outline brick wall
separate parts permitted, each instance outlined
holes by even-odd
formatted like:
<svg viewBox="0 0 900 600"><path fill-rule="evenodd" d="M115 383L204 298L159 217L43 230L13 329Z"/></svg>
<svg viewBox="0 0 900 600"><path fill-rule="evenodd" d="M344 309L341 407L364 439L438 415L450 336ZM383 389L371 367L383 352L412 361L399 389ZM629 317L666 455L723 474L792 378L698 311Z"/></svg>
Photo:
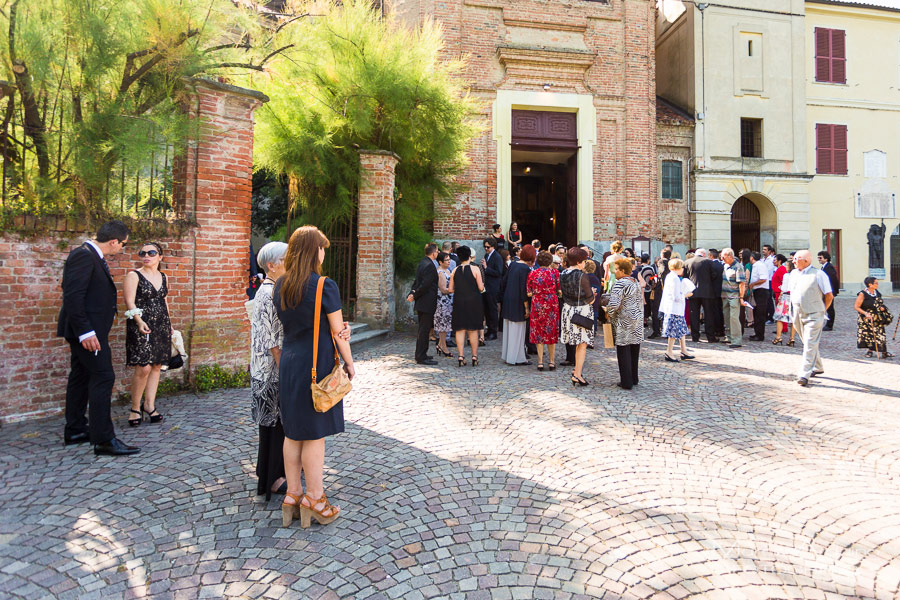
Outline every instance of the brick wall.
<svg viewBox="0 0 900 600"><path fill-rule="evenodd" d="M361 178L358 207L358 244L356 281L357 285L356 319L378 327L393 327L395 317L394 294L394 205L395 170L398 160L397 154L385 151L360 151L360 168Z"/></svg>
<svg viewBox="0 0 900 600"><path fill-rule="evenodd" d="M497 147L491 131L491 105L498 89L539 90L552 77L553 91L593 95L597 118L597 143L593 151L594 179L594 239L605 240L645 235L658 240L661 235L656 151L654 3L647 0L625 0L614 2L561 2L557 0L395 0L388 5L398 17L415 23L428 16L443 26L447 57L466 56L467 66L464 76L471 95L482 102L482 133L476 137L469 152L470 166L461 178L468 190L436 206L435 236L440 239L477 239L486 235L497 216ZM527 68L510 68L499 60L501 48L532 46L536 63ZM595 56L587 70L576 68L577 52L571 53L572 66L551 52L540 53L541 46L568 51L587 50ZM563 62L551 68L541 62L559 59Z"/></svg>
<svg viewBox="0 0 900 600"><path fill-rule="evenodd" d="M200 135L175 164L173 172L176 208L193 226L179 234L177 225L169 226L170 234L155 239L165 247L162 269L168 275L170 292L169 301L173 326L184 333L189 357L188 368L214 363L230 366L247 366L249 358L249 327L244 306L249 260L253 112L265 99L264 95L213 82L188 81L185 107L200 125ZM63 265L69 251L94 235L73 219L44 219L40 221L21 218L19 228L44 232L27 236L4 233L0 237L0 328L7 333L0 340L0 421L14 421L51 414L62 410L69 359L68 344L54 335L61 301L60 283ZM140 267L136 254L144 240L133 235L127 251L109 259L110 270L119 290L119 314L110 335L117 380L115 393L128 390L131 372L125 366L122 284L127 270Z"/></svg>

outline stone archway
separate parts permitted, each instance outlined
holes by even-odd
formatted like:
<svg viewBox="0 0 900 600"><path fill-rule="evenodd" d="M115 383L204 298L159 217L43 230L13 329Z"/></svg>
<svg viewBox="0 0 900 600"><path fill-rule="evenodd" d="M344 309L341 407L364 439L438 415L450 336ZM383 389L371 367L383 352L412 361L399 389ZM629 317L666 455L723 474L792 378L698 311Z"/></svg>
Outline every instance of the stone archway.
<svg viewBox="0 0 900 600"><path fill-rule="evenodd" d="M763 245L768 244L777 248L777 212L773 203L765 196L756 192L752 192L739 197L731 207L731 245L736 250L748 248L754 251L760 251Z"/></svg>

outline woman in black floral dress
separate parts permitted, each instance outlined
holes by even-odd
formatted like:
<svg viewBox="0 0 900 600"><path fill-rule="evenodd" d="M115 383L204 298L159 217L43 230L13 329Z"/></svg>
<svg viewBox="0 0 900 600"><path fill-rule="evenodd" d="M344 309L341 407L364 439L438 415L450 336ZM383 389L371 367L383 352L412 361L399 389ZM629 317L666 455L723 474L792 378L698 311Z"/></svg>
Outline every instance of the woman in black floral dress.
<svg viewBox="0 0 900 600"><path fill-rule="evenodd" d="M170 359L172 330L166 297L168 292L166 275L159 270L163 250L158 243L150 242L142 246L138 254L143 264L139 270L128 272L124 285L124 294L126 306L126 365L135 367L131 388L132 416L129 420L129 426L141 425L143 412L148 413L150 423L160 423L164 418L155 408L156 395L162 365Z"/></svg>
<svg viewBox="0 0 900 600"><path fill-rule="evenodd" d="M858 348L867 350L866 357L871 357L881 352L881 358L887 359L895 356L887 350L885 327L892 321L892 317L884 304L882 296L878 289L878 280L874 277L867 277L864 281L866 288L858 293L854 308L859 313L858 320Z"/></svg>

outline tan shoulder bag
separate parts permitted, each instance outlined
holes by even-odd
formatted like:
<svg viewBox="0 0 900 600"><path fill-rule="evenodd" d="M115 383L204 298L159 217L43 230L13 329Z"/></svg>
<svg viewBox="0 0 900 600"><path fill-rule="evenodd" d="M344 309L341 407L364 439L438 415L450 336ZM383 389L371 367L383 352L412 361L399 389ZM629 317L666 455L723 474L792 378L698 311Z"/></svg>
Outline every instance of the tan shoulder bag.
<svg viewBox="0 0 900 600"><path fill-rule="evenodd" d="M317 364L318 346L323 289L326 277L322 276L318 280L315 303L313 354L311 387L314 409L318 412L325 413L343 399L343 398L352 388L349 377L342 367L333 334L332 338L334 349L335 367L321 382L317 382Z"/></svg>

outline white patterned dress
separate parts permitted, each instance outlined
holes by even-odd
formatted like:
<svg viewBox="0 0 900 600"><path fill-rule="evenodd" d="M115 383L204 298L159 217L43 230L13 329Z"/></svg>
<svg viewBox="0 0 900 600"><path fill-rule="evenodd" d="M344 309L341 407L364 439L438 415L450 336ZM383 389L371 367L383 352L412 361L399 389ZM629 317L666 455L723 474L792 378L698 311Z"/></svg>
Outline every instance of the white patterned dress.
<svg viewBox="0 0 900 600"><path fill-rule="evenodd" d="M267 281L260 286L254 298L251 317L251 345L250 378L252 402L251 409L251 417L256 425L271 427L277 424L280 416L279 403L279 370L269 349L282 347L283 333L282 324L277 315L273 300L273 285Z"/></svg>
<svg viewBox="0 0 900 600"><path fill-rule="evenodd" d="M434 320L434 331L444 333L452 331L452 320L453 294L444 294L439 291ZM450 271L442 270L438 270L438 276L444 278L444 286L448 287L451 275Z"/></svg>

